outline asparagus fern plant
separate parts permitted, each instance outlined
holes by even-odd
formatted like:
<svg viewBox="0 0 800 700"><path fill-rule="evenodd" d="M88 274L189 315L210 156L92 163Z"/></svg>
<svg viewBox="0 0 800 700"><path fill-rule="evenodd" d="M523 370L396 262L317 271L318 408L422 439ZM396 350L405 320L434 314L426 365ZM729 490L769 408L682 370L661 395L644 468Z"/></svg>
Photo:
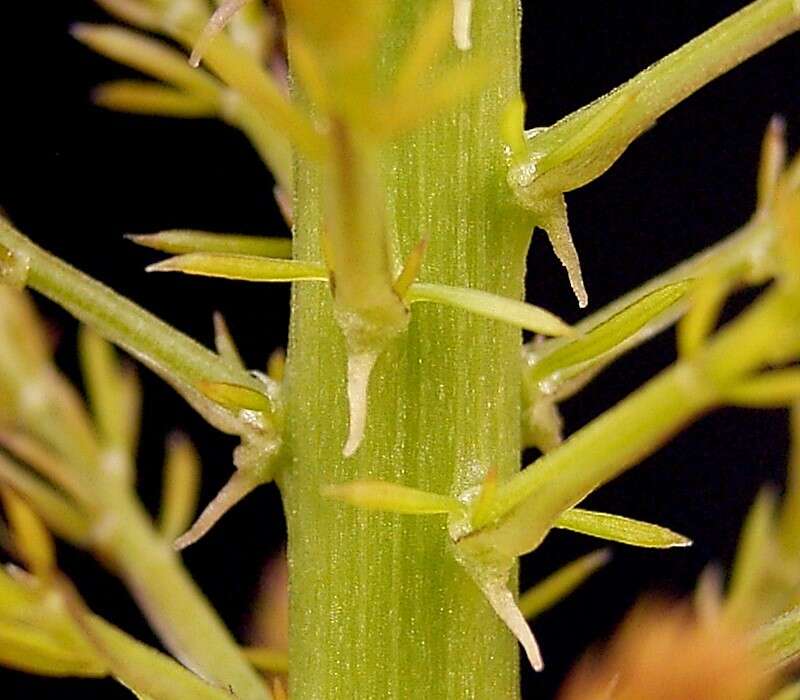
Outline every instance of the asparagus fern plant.
<svg viewBox="0 0 800 700"><path fill-rule="evenodd" d="M533 229L541 229L564 267L581 309L590 298L568 222L566 194L600 177L665 112L722 73L800 28L800 7L795 0L757 0L600 99L547 127L530 128L519 84L520 7L517 0L343 1L284 0L280 14L256 0L96 0L117 23L74 26L73 35L91 49L145 76L101 85L93 97L108 109L180 118L217 117L244 133L272 172L287 231L268 238L174 229L132 239L167 256L148 270L266 283L293 282L289 352L272 357L267 373L247 369L221 315L214 318L216 348L211 351L29 241L6 220L0 222L0 472L5 520L0 539L10 561L0 572L0 662L32 673L114 678L143 698L395 698L519 698L519 649L537 672L547 665L528 621L566 595L609 559L605 549L578 560L517 597L517 563L557 528L640 548L685 547L689 539L664 527L580 507L587 496L631 467L700 415L723 405L794 406L793 435L800 435L800 160L787 159L783 121L772 119L763 142L756 213L737 233L572 325L524 299L525 258ZM800 653L797 556L800 545L800 457L795 453L784 501L764 491L752 508L727 590L710 571L700 581L692 613L658 611L675 624L640 643L625 628L609 669L579 672L563 697L637 697L686 697L693 682L718 698L799 697L785 671ZM288 651L239 646L182 567L178 550L194 544L235 504L269 481L278 484L287 515L290 604ZM162 378L216 429L239 438L229 483L197 514L198 458L184 437L169 441L161 513L154 523L137 498L134 480L140 397L136 376L111 347L113 343ZM626 352L677 322L676 363L581 429L565 437L558 406ZM128 587L165 649L151 649L93 612L57 563L50 533L91 552ZM49 342L24 290L31 289L64 307L83 324L79 345L87 402L55 368ZM644 657L677 629L697 660L711 648L730 649L742 674L733 685L718 657L662 679ZM747 286L759 291L750 307L718 330L720 312L730 296ZM528 447L542 454L521 470L520 453ZM537 334L523 345L521 330Z"/></svg>

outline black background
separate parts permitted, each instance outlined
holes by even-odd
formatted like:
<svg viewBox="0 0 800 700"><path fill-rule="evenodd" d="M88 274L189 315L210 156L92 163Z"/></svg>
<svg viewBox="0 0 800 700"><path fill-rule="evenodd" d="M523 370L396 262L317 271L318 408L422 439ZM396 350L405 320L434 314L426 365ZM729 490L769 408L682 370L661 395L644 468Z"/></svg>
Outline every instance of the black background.
<svg viewBox="0 0 800 700"><path fill-rule="evenodd" d="M251 367L261 367L271 350L286 343L289 290L145 275L142 268L154 257L122 240L122 233L154 231L175 226L258 233L283 232L271 194L271 179L241 135L217 123L170 121L109 114L89 104L91 86L129 72L92 55L67 35L71 21L104 19L89 1L4 3L0 66L0 204L24 233L206 343L211 342L211 312L224 311ZM788 117L791 144L800 145L800 98L797 67L800 39L791 37L714 83L663 118L605 177L569 197L572 223L594 309L738 227L752 212L756 163L762 130L773 112ZM525 697L550 697L570 662L593 641L604 637L643 590L686 593L707 561L729 562L743 515L762 482L782 482L787 445L786 417L783 411L723 410L700 421L636 469L592 497L589 505L659 522L695 538L689 551L643 552L617 547L613 563L580 591L534 625L549 667L539 678L525 671ZM547 124L601 94L744 4L729 0L582 3L526 2L524 22L524 82L530 125ZM241 633L264 560L281 546L285 533L276 489L266 486L237 508L185 559L199 583L234 630ZM155 508L165 431L178 426L194 438L204 457L204 500L214 494L230 472L230 440L213 432L158 380L143 372L146 397L140 480L146 503ZM640 384L674 358L674 336L666 334L611 369L564 408L569 429L575 429ZM91 606L144 640L154 641L123 589L84 555L64 547L61 564L75 577ZM530 255L529 298L572 319L578 318L567 283L543 236L536 235ZM44 680L0 672L2 698L44 697L127 698L129 694L110 682ZM556 534L522 564L525 586L596 544L570 534ZM62 332L59 361L74 376L74 323L53 305L40 305Z"/></svg>

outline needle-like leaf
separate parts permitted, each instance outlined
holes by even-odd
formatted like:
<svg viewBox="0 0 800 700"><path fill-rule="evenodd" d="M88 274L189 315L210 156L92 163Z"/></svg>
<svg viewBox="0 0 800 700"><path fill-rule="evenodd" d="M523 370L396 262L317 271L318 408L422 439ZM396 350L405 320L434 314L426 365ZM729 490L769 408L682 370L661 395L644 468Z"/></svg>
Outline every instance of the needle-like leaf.
<svg viewBox="0 0 800 700"><path fill-rule="evenodd" d="M267 366L267 375L274 381L280 384L284 379L286 367L286 351L282 348L278 348L270 354Z"/></svg>
<svg viewBox="0 0 800 700"><path fill-rule="evenodd" d="M790 405L800 400L800 368L790 368L792 369L773 370L757 376L743 380L732 387L725 390L725 400L736 405L752 407L781 407Z"/></svg>
<svg viewBox="0 0 800 700"><path fill-rule="evenodd" d="M272 411L272 404L269 398L265 393L259 392L243 386L228 383L216 382L198 382L197 389L206 397L226 408L236 412L244 410L253 411L269 415Z"/></svg>
<svg viewBox="0 0 800 700"><path fill-rule="evenodd" d="M687 547L692 544L691 540L664 527L617 515L574 508L560 515L553 527L564 529L599 538L639 547L658 548Z"/></svg>
<svg viewBox="0 0 800 700"><path fill-rule="evenodd" d="M324 281L328 281L328 273L321 265L304 261L277 259L247 255L204 253L191 253L167 259L147 267L147 272L181 272L185 274L258 282Z"/></svg>
<svg viewBox="0 0 800 700"><path fill-rule="evenodd" d="M423 79L431 66L435 64L438 57L446 47L452 31L452 19L453 13L452 0L438 0L431 11L422 17L416 29L397 71L394 90L398 94L411 94Z"/></svg>
<svg viewBox="0 0 800 700"><path fill-rule="evenodd" d="M519 601L519 608L526 619L532 620L565 598L611 559L611 552L607 549L601 549L586 555L566 565L521 595Z"/></svg>
<svg viewBox="0 0 800 700"><path fill-rule="evenodd" d="M491 505L497 490L498 482L498 473L495 467L488 469L481 485L477 496L472 503L470 516L471 524L474 529L478 529L488 522L488 519L491 512Z"/></svg>
<svg viewBox="0 0 800 700"><path fill-rule="evenodd" d="M257 391L262 390L262 382L248 373L238 369L192 339L182 334L115 292L47 253L16 231L4 219L0 218L0 244L25 257L31 264L26 284L54 301L105 337L116 343L182 391L195 386L200 381L225 382L249 387Z"/></svg>
<svg viewBox="0 0 800 700"><path fill-rule="evenodd" d="M573 333L572 328L555 315L541 308L513 299L503 297L480 290L427 283L416 283L411 286L407 298L411 303L430 302L448 305L488 318L504 322L534 332L551 336L565 336Z"/></svg>
<svg viewBox="0 0 800 700"><path fill-rule="evenodd" d="M602 359L608 354L619 351L651 322L679 303L690 287L690 281L678 281L651 291L577 338L566 343L539 358L534 355L529 360L530 369L525 378L534 385L570 367L579 367L584 370L587 365Z"/></svg>
<svg viewBox="0 0 800 700"><path fill-rule="evenodd" d="M428 243L427 239L421 239L417 245L413 247L406 259L402 270L394 282L394 290L400 297L405 299L410 288L417 278L421 268Z"/></svg>
<svg viewBox="0 0 800 700"><path fill-rule="evenodd" d="M245 365L243 361L223 315L216 311L213 316L215 340L215 344L218 354L233 364L242 369L246 369Z"/></svg>
<svg viewBox="0 0 800 700"><path fill-rule="evenodd" d="M282 674L288 673L289 663L288 655L285 651L264 647L247 647L242 650L245 657L260 671L273 674L277 673Z"/></svg>
<svg viewBox="0 0 800 700"><path fill-rule="evenodd" d="M15 625L0 618L0 665L28 673L54 677L102 677L108 674L106 667L89 649L79 648L74 639L70 645L29 624Z"/></svg>
<svg viewBox="0 0 800 700"><path fill-rule="evenodd" d="M6 518L10 526L16 553L20 556L28 569L39 578L46 579L50 577L54 570L55 564L55 555L54 544L44 524L32 509L20 496L7 486L0 486L0 493Z"/></svg>
<svg viewBox="0 0 800 700"><path fill-rule="evenodd" d="M126 393L123 389L122 368L112 345L87 326L82 326L79 336L79 351L82 367L82 371L93 416L102 440L107 447L116 448L131 453L133 447L130 443L131 427L126 423L130 417L129 408L125 403Z"/></svg>
<svg viewBox="0 0 800 700"><path fill-rule="evenodd" d="M761 626L755 636L754 643L757 650L764 655L770 665L779 668L786 668L792 666L800 657L800 605L786 612L775 619Z"/></svg>
<svg viewBox="0 0 800 700"><path fill-rule="evenodd" d="M119 63L132 68L174 87L179 88L187 94L216 106L220 98L221 84L204 71L197 71L188 66L184 54L164 42L122 27L85 24L76 24L71 29L72 35L98 53Z"/></svg>
<svg viewBox="0 0 800 700"><path fill-rule="evenodd" d="M384 481L374 480L360 480L323 487L322 495L364 509L417 515L438 514L457 514L463 511L463 506L454 498Z"/></svg>
<svg viewBox="0 0 800 700"><path fill-rule="evenodd" d="M692 291L689 310L679 323L677 332L678 348L680 356L689 358L701 348L704 342L716 325L723 306L732 288L735 278L729 273L720 272L709 274L698 281Z"/></svg>
<svg viewBox="0 0 800 700"><path fill-rule="evenodd" d="M748 514L740 537L731 575L724 612L726 617L739 623L746 622L759 606L758 592L762 583L770 573L769 563L773 560L776 548L775 531L775 517L777 502L775 494L771 489L765 488L760 491Z"/></svg>
<svg viewBox="0 0 800 700"><path fill-rule="evenodd" d="M199 496L200 474L200 459L194 447L187 437L180 433L173 433L167 443L167 452L164 467L161 507L159 521L159 530L166 540L171 542L186 531L195 516Z"/></svg>
<svg viewBox="0 0 800 700"><path fill-rule="evenodd" d="M23 495L37 510L54 532L72 542L80 544L86 541L90 528L90 521L83 513L56 490L15 462L0 453L0 483Z"/></svg>
<svg viewBox="0 0 800 700"><path fill-rule="evenodd" d="M784 119L778 116L773 116L768 125L762 144L761 157L757 183L757 210L761 212L771 210L777 191L779 181L786 167L787 150L786 143L786 124Z"/></svg>
<svg viewBox="0 0 800 700"><path fill-rule="evenodd" d="M177 118L211 118L218 114L218 107L209 101L157 84L140 81L115 81L99 85L92 93L93 102L103 108L128 113Z"/></svg>
<svg viewBox="0 0 800 700"><path fill-rule="evenodd" d="M91 501L91 478L87 478L87 474L81 473L77 470L67 461L50 449L40 441L21 431L0 430L0 444L9 454L35 471L42 477L67 493L80 502L87 503Z"/></svg>
<svg viewBox="0 0 800 700"><path fill-rule="evenodd" d="M486 84L494 68L489 61L476 56L463 63L455 64L422 89L415 85L410 94L393 94L382 104L376 104L369 118L369 122L376 134L387 139L396 139L416 128L429 119L481 90Z"/></svg>
<svg viewBox="0 0 800 700"><path fill-rule="evenodd" d="M62 588L69 612L98 655L107 665L110 672L127 686L155 700L185 700L190 697L199 700L230 700L231 694L235 695L235 689L221 689L209 684L167 656L136 640L90 612L83 602L67 583L63 581Z"/></svg>
<svg viewBox="0 0 800 700"><path fill-rule="evenodd" d="M129 239L137 244L163 252L172 254L201 253L215 253L256 256L275 258L291 258L292 242L290 238L273 238L261 236L220 233L181 229L175 229L152 234L142 234L128 235Z"/></svg>

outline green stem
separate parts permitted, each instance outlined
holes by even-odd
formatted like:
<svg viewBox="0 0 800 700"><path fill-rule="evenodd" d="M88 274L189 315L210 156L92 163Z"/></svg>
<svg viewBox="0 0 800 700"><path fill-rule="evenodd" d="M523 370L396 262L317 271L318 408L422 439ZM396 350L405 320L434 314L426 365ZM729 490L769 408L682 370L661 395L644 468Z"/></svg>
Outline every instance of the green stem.
<svg viewBox="0 0 800 700"><path fill-rule="evenodd" d="M520 333L503 324L435 304L414 307L409 327L379 359L371 379L366 438L352 459L341 457L347 429L344 341L333 317L330 292L321 286L295 287L287 377L287 445L293 460L280 479L288 519L290 578L290 696L295 700L425 698L519 698L517 644L452 556L444 518L423 518L362 511L322 497L322 487L359 478L384 479L435 492L455 492L491 465L507 478L518 469L520 442ZM504 103L518 94L518 46L519 12L517 0L486 0L475 5L472 51L491 55L498 67L483 94L440 116L380 154L389 214L387 221L399 262L425 235L430 242L422 272L423 281L470 287L521 299L529 226L525 214L514 209L507 191L499 122ZM321 176L318 168L301 161L296 178L296 254L300 259L320 260ZM388 38L378 65L390 72L413 27L434 5L430 1L395 4ZM464 60L454 48L447 48L446 60Z"/></svg>

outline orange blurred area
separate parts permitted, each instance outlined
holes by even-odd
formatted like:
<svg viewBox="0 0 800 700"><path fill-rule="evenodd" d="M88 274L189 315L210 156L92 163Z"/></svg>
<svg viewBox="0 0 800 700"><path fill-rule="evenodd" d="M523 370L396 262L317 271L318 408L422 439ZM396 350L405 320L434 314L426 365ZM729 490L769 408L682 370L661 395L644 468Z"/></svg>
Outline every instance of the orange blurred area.
<svg viewBox="0 0 800 700"><path fill-rule="evenodd" d="M744 636L723 623L700 622L686 604L653 599L642 602L631 612L605 648L591 650L572 672L558 697L563 700L757 700L770 696L769 692L775 689L777 681L753 651Z"/></svg>

